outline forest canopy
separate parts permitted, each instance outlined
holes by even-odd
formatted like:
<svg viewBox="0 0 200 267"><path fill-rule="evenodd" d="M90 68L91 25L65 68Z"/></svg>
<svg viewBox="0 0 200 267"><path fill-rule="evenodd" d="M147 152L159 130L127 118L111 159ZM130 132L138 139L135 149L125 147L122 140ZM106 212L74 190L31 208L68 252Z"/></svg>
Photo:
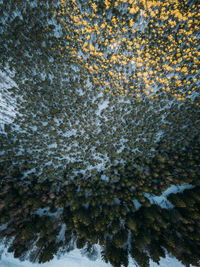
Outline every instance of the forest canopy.
<svg viewBox="0 0 200 267"><path fill-rule="evenodd" d="M200 237L200 167L199 109L200 61L200 5L199 1L173 0L168 1L141 0L85 1L77 0L45 1L29 0L20 1L4 0L0 2L0 171L0 238L8 252L14 252L14 258L42 263L52 260L55 255L61 255L77 248L94 261L97 257L96 244L101 245L101 259L115 267L128 266L129 256L141 267L150 267L150 260L159 263L161 257L168 255L174 256L185 266L199 266Z"/></svg>

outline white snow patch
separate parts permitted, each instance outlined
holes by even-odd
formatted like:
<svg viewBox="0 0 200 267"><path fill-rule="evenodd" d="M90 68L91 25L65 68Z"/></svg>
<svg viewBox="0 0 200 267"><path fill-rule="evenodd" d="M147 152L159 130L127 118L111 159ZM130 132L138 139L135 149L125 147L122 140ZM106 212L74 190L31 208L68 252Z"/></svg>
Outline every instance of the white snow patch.
<svg viewBox="0 0 200 267"><path fill-rule="evenodd" d="M3 125L6 124L12 123L16 115L17 111L17 105L15 97L11 96L9 89L13 87L17 87L17 84L10 78L6 72L0 70L0 131L4 128Z"/></svg>
<svg viewBox="0 0 200 267"><path fill-rule="evenodd" d="M167 196L170 194L174 194L183 192L186 189L191 189L195 187L196 186L191 185L187 183L186 183L182 185L171 185L168 189L163 192L161 196L157 196L149 194L150 193L145 193L144 196L148 198L151 204L156 204L160 206L162 208L166 209L170 209L174 207L171 202L167 200Z"/></svg>
<svg viewBox="0 0 200 267"><path fill-rule="evenodd" d="M162 258L161 256L159 264L156 263L151 260L150 261L150 267L183 267L184 265L174 257L170 255L167 255L166 258ZM194 267L194 266L190 264L190 267Z"/></svg>
<svg viewBox="0 0 200 267"><path fill-rule="evenodd" d="M136 210L140 209L141 205L142 206L139 201L135 199L136 200L133 200L134 205Z"/></svg>
<svg viewBox="0 0 200 267"><path fill-rule="evenodd" d="M61 230L60 231L57 237L57 242L62 241L66 240L65 239L66 224L62 224Z"/></svg>
<svg viewBox="0 0 200 267"><path fill-rule="evenodd" d="M2 224L0 227L0 231L2 231L6 229L8 224L9 223L4 223L6 224Z"/></svg>
<svg viewBox="0 0 200 267"><path fill-rule="evenodd" d="M107 108L109 104L109 100L106 99L106 100L99 104L98 109L97 113L96 111L97 116L101 116L100 115L102 111L102 110Z"/></svg>
<svg viewBox="0 0 200 267"><path fill-rule="evenodd" d="M22 262L18 259L14 259L13 253L8 253L4 251L2 254L1 261L1 267L63 267L67 266L74 267L112 267L112 265L104 262L101 258L100 253L101 249L99 245L96 245L96 246L98 253L97 260L95 261L90 261L87 257L82 255L81 250L75 249L67 254L64 255L59 258L59 260L56 256L52 261L42 264L35 263L31 263L27 260ZM170 255L167 255L166 258L160 258L160 260L159 264L157 264L151 260L150 261L150 267L184 267L184 265L174 257ZM128 267L136 267L138 266L133 259L129 256L129 263ZM4 250L4 248L1 244L0 249L0 251ZM190 267L195 267L192 265L190 265Z"/></svg>
<svg viewBox="0 0 200 267"><path fill-rule="evenodd" d="M31 263L27 260L22 262L18 259L14 259L13 253L8 253L4 252L2 253L1 262L1 267L63 267L67 266L74 267L112 267L112 265L111 264L107 264L101 260L100 251L100 246L96 246L98 253L97 259L98 260L94 261L89 260L86 256L81 255L81 250L75 249L67 254L64 255L59 258L59 260L56 256L52 261L42 264L35 263ZM2 247L4 246L0 247L0 251L4 248Z"/></svg>
<svg viewBox="0 0 200 267"><path fill-rule="evenodd" d="M57 148L57 143L55 142L49 145L48 144L48 148Z"/></svg>
<svg viewBox="0 0 200 267"><path fill-rule="evenodd" d="M156 263L151 260L150 259L150 263L149 266L152 267L184 267L184 265L174 257L171 255L167 254L165 258L160 258L159 264ZM129 257L129 263L128 267L134 267L138 266L131 257ZM190 267L195 267L192 265L190 265Z"/></svg>
<svg viewBox="0 0 200 267"><path fill-rule="evenodd" d="M35 212L33 213L38 215L41 216L45 215L48 216L55 216L56 218L60 217L60 216L63 212L63 208L58 208L56 212L53 213L49 211L51 209L48 207L44 207L46 208L40 208Z"/></svg>

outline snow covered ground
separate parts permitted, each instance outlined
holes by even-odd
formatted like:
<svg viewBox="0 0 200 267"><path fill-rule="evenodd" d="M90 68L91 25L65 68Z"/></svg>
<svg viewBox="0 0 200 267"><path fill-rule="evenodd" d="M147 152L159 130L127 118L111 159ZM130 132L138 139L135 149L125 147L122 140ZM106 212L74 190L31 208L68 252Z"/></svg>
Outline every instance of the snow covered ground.
<svg viewBox="0 0 200 267"><path fill-rule="evenodd" d="M80 250L76 249L71 252L70 253L63 256L59 259L55 258L51 261L44 264L38 264L36 263L34 264L27 261L22 262L17 259L14 258L12 253L3 253L0 262L0 266L3 267L69 267L112 267L112 265L108 264L107 264L101 260L100 256L100 252L99 250L98 260L94 261L89 260L86 256L82 256ZM150 267L181 267L185 266L183 265L176 259L170 256L165 257L167 258L161 258L159 265L151 261L150 262ZM131 258L128 267L137 267L137 266L133 261Z"/></svg>
<svg viewBox="0 0 200 267"><path fill-rule="evenodd" d="M80 251L81 250L75 249L74 250L58 259L56 257L51 261L44 264L31 263L27 261L22 262L19 260L14 258L12 253L3 253L1 258L0 265L2 267L53 267L67 267L65 266L74 267L94 267L92 266L99 267L111 267L111 265L106 263L101 260L100 255L100 249L98 249L99 254L98 256L98 260L94 261L89 260L86 256L82 256L82 255Z"/></svg>
<svg viewBox="0 0 200 267"><path fill-rule="evenodd" d="M174 194L181 193L185 190L194 188L194 186L187 183L184 184L180 185L171 185L168 189L163 192L161 196L157 196L147 193L144 194L144 196L148 198L151 204L156 204L160 206L160 207L165 209L169 209L174 207L172 203L166 199L169 194Z"/></svg>
<svg viewBox="0 0 200 267"><path fill-rule="evenodd" d="M8 124L12 123L16 115L17 111L17 106L15 97L11 96L11 88L13 87L17 87L17 85L11 77L9 77L11 73L6 73L5 71L1 71L0 69L0 131L3 131L4 127L4 124Z"/></svg>

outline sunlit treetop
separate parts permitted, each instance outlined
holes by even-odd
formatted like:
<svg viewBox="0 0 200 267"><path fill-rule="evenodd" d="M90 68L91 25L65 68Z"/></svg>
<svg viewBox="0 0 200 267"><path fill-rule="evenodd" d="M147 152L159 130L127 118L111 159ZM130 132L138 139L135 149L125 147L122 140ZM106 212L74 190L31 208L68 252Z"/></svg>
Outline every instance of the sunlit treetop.
<svg viewBox="0 0 200 267"><path fill-rule="evenodd" d="M193 102L195 96L199 89L199 74L200 52L199 47L200 7L200 3L195 5L189 5L186 0L182 1L176 0L165 1L139 0L94 1L88 1L88 3L76 0L60 0L60 10L55 12L55 16L59 19L63 26L65 33L62 38L60 48L63 58L71 56L70 62L79 65L84 73L91 79L95 90L102 91L112 96L116 95L121 97L128 96L134 97L140 101L146 98L152 99L162 95L167 95L175 98L179 101L187 100Z"/></svg>

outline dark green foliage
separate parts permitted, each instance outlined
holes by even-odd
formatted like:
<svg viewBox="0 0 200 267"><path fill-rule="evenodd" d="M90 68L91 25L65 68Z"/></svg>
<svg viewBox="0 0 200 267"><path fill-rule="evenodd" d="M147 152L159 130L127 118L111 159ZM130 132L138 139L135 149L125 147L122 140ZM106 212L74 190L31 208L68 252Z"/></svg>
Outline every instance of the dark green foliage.
<svg viewBox="0 0 200 267"><path fill-rule="evenodd" d="M128 228L134 232L138 231L137 230L137 225L136 218L134 217L130 217L134 215L133 214L129 214L128 213L127 218L126 224Z"/></svg>
<svg viewBox="0 0 200 267"><path fill-rule="evenodd" d="M199 266L200 236L200 168L199 111L187 101L177 106L173 101L162 128L159 128L157 112L162 106L161 115L165 116L165 104L168 105L168 100L162 99L152 104L147 99L136 107L132 100L126 105L115 99L108 98L115 111L127 108L132 117L116 115L112 122L119 121L121 125L113 135L106 121L106 111L102 111L102 116L98 119L101 126L101 135L97 134L91 113L99 103L89 103L87 94L82 96L75 89L82 89L87 77L84 69L75 74L70 65L74 60L67 55L62 59L60 49L51 50L67 44L61 38L55 37L56 25L52 25L53 15L57 1L49 0L37 1L37 6L30 6L34 1L21 1L5 0L0 5L1 18L5 23L0 25L1 37L0 41L1 69L6 71L7 65L16 72L14 79L20 88L10 88L11 95L18 97L19 111L13 123L5 126L5 133L0 135L0 226L6 224L0 231L0 240L6 239L9 252L13 252L16 258L25 259L30 254L30 261L49 262L60 251L64 253L73 250L75 246L94 261L98 254L94 246L99 243L102 247L102 257L104 261L110 263L115 267L128 266L129 254L140 267L149 267L150 259L159 264L160 257L165 257L165 252L170 253L186 266L192 265ZM102 154L108 154L111 164L105 164L105 170L100 171L94 170L82 173L91 152L88 148L77 161L76 149L69 147L77 142L79 149L85 146L78 129L76 136L72 135L64 143L62 137L69 130L66 126L74 122L76 117L88 142ZM159 196L172 184L179 185L189 183L196 187L176 194L170 194L167 198L175 206L170 209L163 209L155 204L151 204L146 194ZM166 137L155 143L153 137L155 127L166 131ZM119 155L115 152L120 149L119 140L123 136L126 143L124 151ZM145 132L148 142L143 146L134 136L142 136ZM101 15L104 5L101 1L97 1L98 9L97 14ZM63 223L67 226L61 241L59 235ZM73 155L74 162L66 162L65 157ZM112 10L117 17L120 13L112 4ZM133 200L138 200L141 206L138 210ZM138 147L140 152L136 155L132 150ZM96 88L89 93L94 97ZM22 14L12 19L16 12ZM113 137L114 142L110 142L109 136ZM40 209L47 208L47 212L42 212ZM15 130L15 124L19 126L19 130ZM144 33L138 33L143 39ZM51 147L52 143L56 143L56 147ZM41 77L42 70L46 74ZM24 102L20 103L22 95ZM149 154L145 151L155 151ZM149 113L149 106L153 111ZM188 7L183 5L182 10ZM153 37L152 48L155 41ZM92 128L87 130L88 125ZM124 19L128 19L125 14Z"/></svg>
<svg viewBox="0 0 200 267"><path fill-rule="evenodd" d="M79 237L76 242L77 245L78 246L76 247L80 249L84 247L86 243L86 239L84 238L80 239Z"/></svg>
<svg viewBox="0 0 200 267"><path fill-rule="evenodd" d="M144 195L147 191L145 185L143 189L143 182L136 177L129 176L125 181L123 173L119 180L109 185L105 182L95 182L91 179L87 180L79 180L79 190L77 190L77 181L69 181L67 185L63 185L62 182L48 181L40 182L36 180L26 182L18 178L13 179L3 176L0 194L1 203L0 212L1 223L8 223L7 228L0 232L0 238L6 237L8 238L15 237L9 248L9 252L14 252L14 257L26 258L27 251L31 251L30 258L33 262L38 261L42 263L51 260L58 250L71 251L76 243L77 248L84 249L84 253L91 259L95 259L97 255L93 244L99 243L103 248L102 256L105 261L110 263L114 266L128 266L129 253L140 266L148 267L150 259L159 264L160 257L165 257L165 250L170 253L187 266L191 264L198 266L200 243L199 234L200 218L199 187L186 190L181 193L168 195L168 200L174 205L174 209L163 209L157 205L147 205ZM62 215L57 217L45 215L39 216L33 213L39 208L50 206L55 211L59 208L64 207ZM153 188L151 192L158 194L162 180L152 182L147 178L151 173L146 171L145 178ZM173 163L168 160L170 166L170 170L163 169L162 178L170 176L173 182ZM62 242L57 239L62 223L66 224L65 238ZM149 163L149 170L156 168L157 161L160 165L161 159L160 155ZM137 198L142 206L137 211L132 201ZM191 160L199 158L188 152ZM143 175L143 173L136 169L137 175ZM184 163L181 170L184 174L188 169L183 171ZM116 202L113 198L117 199L121 202ZM87 197L88 188L90 193ZM33 246L37 250L32 250Z"/></svg>
<svg viewBox="0 0 200 267"><path fill-rule="evenodd" d="M128 266L128 259L127 250L125 249L120 248L116 248L109 239L107 239L104 248L103 246L102 257L105 262L109 262L115 267L120 267L121 265Z"/></svg>
<svg viewBox="0 0 200 267"><path fill-rule="evenodd" d="M49 244L42 250L42 252L40 254L39 259L39 263L44 263L49 261L52 260L57 251L59 247L59 244L57 244L53 242Z"/></svg>
<svg viewBox="0 0 200 267"><path fill-rule="evenodd" d="M139 265L139 266L144 267L148 267L150 266L149 263L150 258L149 257L145 252L138 250L138 249L135 244L135 243L132 242L131 245L131 249L130 253L131 255Z"/></svg>
<svg viewBox="0 0 200 267"><path fill-rule="evenodd" d="M113 239L114 245L118 248L120 248L127 242L128 234L127 230L123 229L121 230L117 233L114 235L113 234Z"/></svg>

